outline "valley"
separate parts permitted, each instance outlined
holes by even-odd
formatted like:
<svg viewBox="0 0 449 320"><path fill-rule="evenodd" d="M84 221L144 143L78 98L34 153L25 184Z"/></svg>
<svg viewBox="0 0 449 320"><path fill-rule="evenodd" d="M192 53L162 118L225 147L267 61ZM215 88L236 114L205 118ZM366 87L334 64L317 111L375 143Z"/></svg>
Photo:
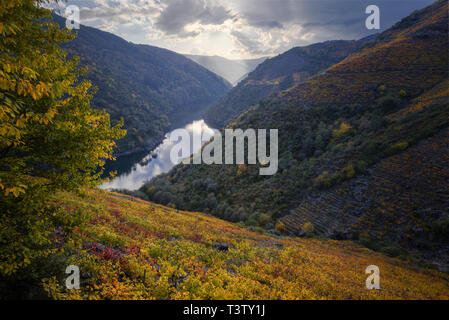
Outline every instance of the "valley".
<svg viewBox="0 0 449 320"><path fill-rule="evenodd" d="M447 8L443 1L437 1L431 6L415 12L378 36L369 38L357 49L357 42L351 42L353 52L348 54L346 42L337 43L342 47L341 60L322 72L296 83L287 89L258 102L241 103L248 109L226 124L226 128L277 128L279 132L279 173L270 177L259 177L257 165L221 166L177 166L166 174L157 177L140 189L148 195L145 199L164 204L172 204L181 209L206 212L233 222L240 222L251 228L262 228L269 232L279 232L290 235L343 237L363 243L378 250L390 251L392 255L408 257L432 264L443 270L447 269L447 240L440 237L440 226L447 234L448 204L446 189L448 161L446 157L430 158L448 152L443 138L439 138L449 127L447 31ZM234 92L241 87L241 83L209 109L227 108L226 99L234 99ZM269 69L276 57L261 64L249 77L264 69L276 75L280 68ZM422 181L405 170L417 170L418 163L427 169ZM435 151L422 155L415 150L430 144ZM383 163L389 163L389 158L395 165L388 172L376 168ZM337 45L330 42L316 45L325 49ZM440 196L426 194L432 190L441 190ZM212 111L215 117L221 117L227 113ZM441 176L441 182L431 178L434 174ZM166 193L163 199L156 197L162 192ZM371 195L364 194L367 187ZM421 199L433 199L427 203Z"/></svg>
<svg viewBox="0 0 449 320"><path fill-rule="evenodd" d="M348 40L304 41L322 31L315 23L291 24L300 12L284 14L284 23L254 17L238 6L229 9L206 2L149 3L146 11L134 4L120 12L121 0L82 7L82 18L100 27L81 25L79 30L65 29L66 20L46 7L50 0L0 2L0 243L0 299L13 300L42 299L65 300L449 300L449 22L447 1L439 0L406 16L379 33ZM247 152L265 150L248 142L242 148L246 156L243 163L220 161L213 164L173 162L170 155L175 143L168 138L174 129L183 129L190 143L200 132L221 133L223 143L226 129L259 129L257 138L267 137L267 161L250 161ZM193 147L189 144L188 158L211 146L205 140ZM125 39L127 34L143 32L142 42L161 45L136 44ZM174 20L175 14L188 9L192 19ZM162 43L181 52L207 52L211 55L182 54L161 47ZM222 48L223 56L242 56L248 59L228 59L212 54ZM199 313L191 301L186 312ZM381 271L371 283L371 270ZM273 165L273 174L260 174ZM219 312L211 306L209 314ZM277 137L271 140L271 129Z"/></svg>
<svg viewBox="0 0 449 320"><path fill-rule="evenodd" d="M93 107L108 112L114 125L123 117L127 134L123 139L117 140L118 148L115 153L143 151L149 147L155 148L168 132L200 118L210 104L227 92L231 87L229 82L180 54L164 49L146 45L139 45L128 42L121 38L110 33L86 26L81 25L78 36L72 41L63 45L70 56L78 56L80 60L80 65L88 68L84 78L89 80L97 86L97 91L92 101ZM60 26L65 26L65 21L62 17L55 15L53 17Z"/></svg>

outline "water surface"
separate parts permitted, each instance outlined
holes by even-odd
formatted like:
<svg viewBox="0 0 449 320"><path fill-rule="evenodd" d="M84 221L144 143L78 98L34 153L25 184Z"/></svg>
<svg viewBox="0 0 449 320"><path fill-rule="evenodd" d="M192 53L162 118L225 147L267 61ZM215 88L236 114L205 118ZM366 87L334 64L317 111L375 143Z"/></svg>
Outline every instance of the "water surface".
<svg viewBox="0 0 449 320"><path fill-rule="evenodd" d="M105 167L106 171L117 171L117 176L112 180L100 186L103 189L121 189L136 190L140 188L145 182L158 175L167 172L182 160L172 163L170 156L171 149L178 142L170 142L169 136L171 133L170 131L160 145L150 152L139 152L118 157L116 161L107 163ZM201 136L201 134L205 137L212 137L216 130L211 128L202 120L198 120L190 123L184 127L189 133L191 141L195 137ZM193 149L193 143L186 141L182 141L185 148L190 147L190 154L197 152L200 148ZM206 139L202 141L202 145L210 139Z"/></svg>

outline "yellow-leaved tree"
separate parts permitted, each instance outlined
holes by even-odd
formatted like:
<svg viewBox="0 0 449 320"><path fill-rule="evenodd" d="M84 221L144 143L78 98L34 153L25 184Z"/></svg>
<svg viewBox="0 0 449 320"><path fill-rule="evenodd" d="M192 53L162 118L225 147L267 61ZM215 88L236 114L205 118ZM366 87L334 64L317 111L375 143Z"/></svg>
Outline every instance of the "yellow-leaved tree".
<svg viewBox="0 0 449 320"><path fill-rule="evenodd" d="M9 0L0 2L0 280L2 288L11 282L32 281L39 278L44 261L62 250L55 245L58 236L63 237L72 233L81 220L81 213L68 213L54 204L51 197L57 190L81 191L84 186L94 186L100 184L105 159L111 159L115 140L124 136L125 131L121 129L122 123L112 128L107 112L91 109L90 102L93 92L90 82L79 79L85 70L77 66L77 59L69 59L59 45L65 41L70 41L74 36L69 30L60 28L57 24L51 22L51 13L42 6L59 0Z"/></svg>

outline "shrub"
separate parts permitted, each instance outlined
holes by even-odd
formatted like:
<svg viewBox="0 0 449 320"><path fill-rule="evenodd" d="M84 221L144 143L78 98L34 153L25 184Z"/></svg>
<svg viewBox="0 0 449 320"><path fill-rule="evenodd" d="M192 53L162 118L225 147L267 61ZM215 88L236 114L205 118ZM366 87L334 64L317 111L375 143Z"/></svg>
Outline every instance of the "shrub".
<svg viewBox="0 0 449 320"><path fill-rule="evenodd" d="M382 110L383 112L387 112L392 110L398 106L399 104L399 99L390 95L389 95L379 98L376 105L376 106Z"/></svg>
<svg viewBox="0 0 449 320"><path fill-rule="evenodd" d="M259 223L261 226L265 226L266 225L270 222L271 222L271 216L268 214L261 214L259 217Z"/></svg>
<svg viewBox="0 0 449 320"><path fill-rule="evenodd" d="M389 246L382 248L380 251L390 257L398 257L398 256L406 254L407 252L403 249L399 247L395 246Z"/></svg>
<svg viewBox="0 0 449 320"><path fill-rule="evenodd" d="M280 232L285 232L286 230L284 223L281 221L279 221L275 226L275 230L279 231Z"/></svg>
<svg viewBox="0 0 449 320"><path fill-rule="evenodd" d="M431 226L431 232L438 237L444 239L448 239L449 237L449 218L445 218L434 222Z"/></svg>
<svg viewBox="0 0 449 320"><path fill-rule="evenodd" d="M248 226L252 226L255 227L259 226L259 225L258 221L252 218L249 218L247 219L245 224Z"/></svg>
<svg viewBox="0 0 449 320"><path fill-rule="evenodd" d="M345 174L346 179L352 179L354 177L356 172L355 171L354 167L351 165L348 166L343 169L343 173Z"/></svg>
<svg viewBox="0 0 449 320"><path fill-rule="evenodd" d="M301 229L306 235L310 235L313 234L315 229L313 223L309 222L306 222L301 228Z"/></svg>
<svg viewBox="0 0 449 320"><path fill-rule="evenodd" d="M400 142L393 145L392 149L395 151L402 151L408 148L409 145L408 142Z"/></svg>
<svg viewBox="0 0 449 320"><path fill-rule="evenodd" d="M315 179L315 185L316 187L321 189L330 188L332 185L332 176L328 171L324 171L322 174Z"/></svg>
<svg viewBox="0 0 449 320"><path fill-rule="evenodd" d="M339 138L348 134L352 128L351 125L346 122L342 122L339 128L334 130L332 134L333 141L334 140L338 140Z"/></svg>

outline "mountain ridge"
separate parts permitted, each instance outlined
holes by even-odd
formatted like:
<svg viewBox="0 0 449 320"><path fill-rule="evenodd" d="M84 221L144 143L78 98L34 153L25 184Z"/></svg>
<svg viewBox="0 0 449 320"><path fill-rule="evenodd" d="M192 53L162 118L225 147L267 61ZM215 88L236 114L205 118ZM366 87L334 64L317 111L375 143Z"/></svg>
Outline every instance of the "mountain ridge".
<svg viewBox="0 0 449 320"><path fill-rule="evenodd" d="M185 54L185 56L189 58L203 66L213 72L219 75L231 83L233 86L237 84L242 80L253 70L261 63L267 59L266 57L253 59L232 60L219 56L209 56L201 55Z"/></svg>
<svg viewBox="0 0 449 320"><path fill-rule="evenodd" d="M324 70L343 59L362 46L367 45L373 39L373 35L359 40L332 40L313 44L303 47L295 47L275 57L266 60L260 64L224 96L210 107L205 116L206 121L217 127L222 127L236 118L240 114L256 104L261 100L277 93L295 86L305 81L310 77Z"/></svg>
<svg viewBox="0 0 449 320"><path fill-rule="evenodd" d="M80 65L88 67L86 78L94 83L98 87L98 91L94 97L92 103L95 108L105 109L110 114L113 121L118 121L122 116L125 121L125 128L128 132L126 137L118 141L119 152L127 151L150 146L154 147L167 132L174 127L180 126L202 114L210 103L216 100L230 89L230 85L222 78L182 55L169 50L148 45L134 44L110 33L86 26L81 25L76 38L72 41L63 45L71 56L80 56ZM61 16L53 15L54 19L61 27L65 27L65 21Z"/></svg>

